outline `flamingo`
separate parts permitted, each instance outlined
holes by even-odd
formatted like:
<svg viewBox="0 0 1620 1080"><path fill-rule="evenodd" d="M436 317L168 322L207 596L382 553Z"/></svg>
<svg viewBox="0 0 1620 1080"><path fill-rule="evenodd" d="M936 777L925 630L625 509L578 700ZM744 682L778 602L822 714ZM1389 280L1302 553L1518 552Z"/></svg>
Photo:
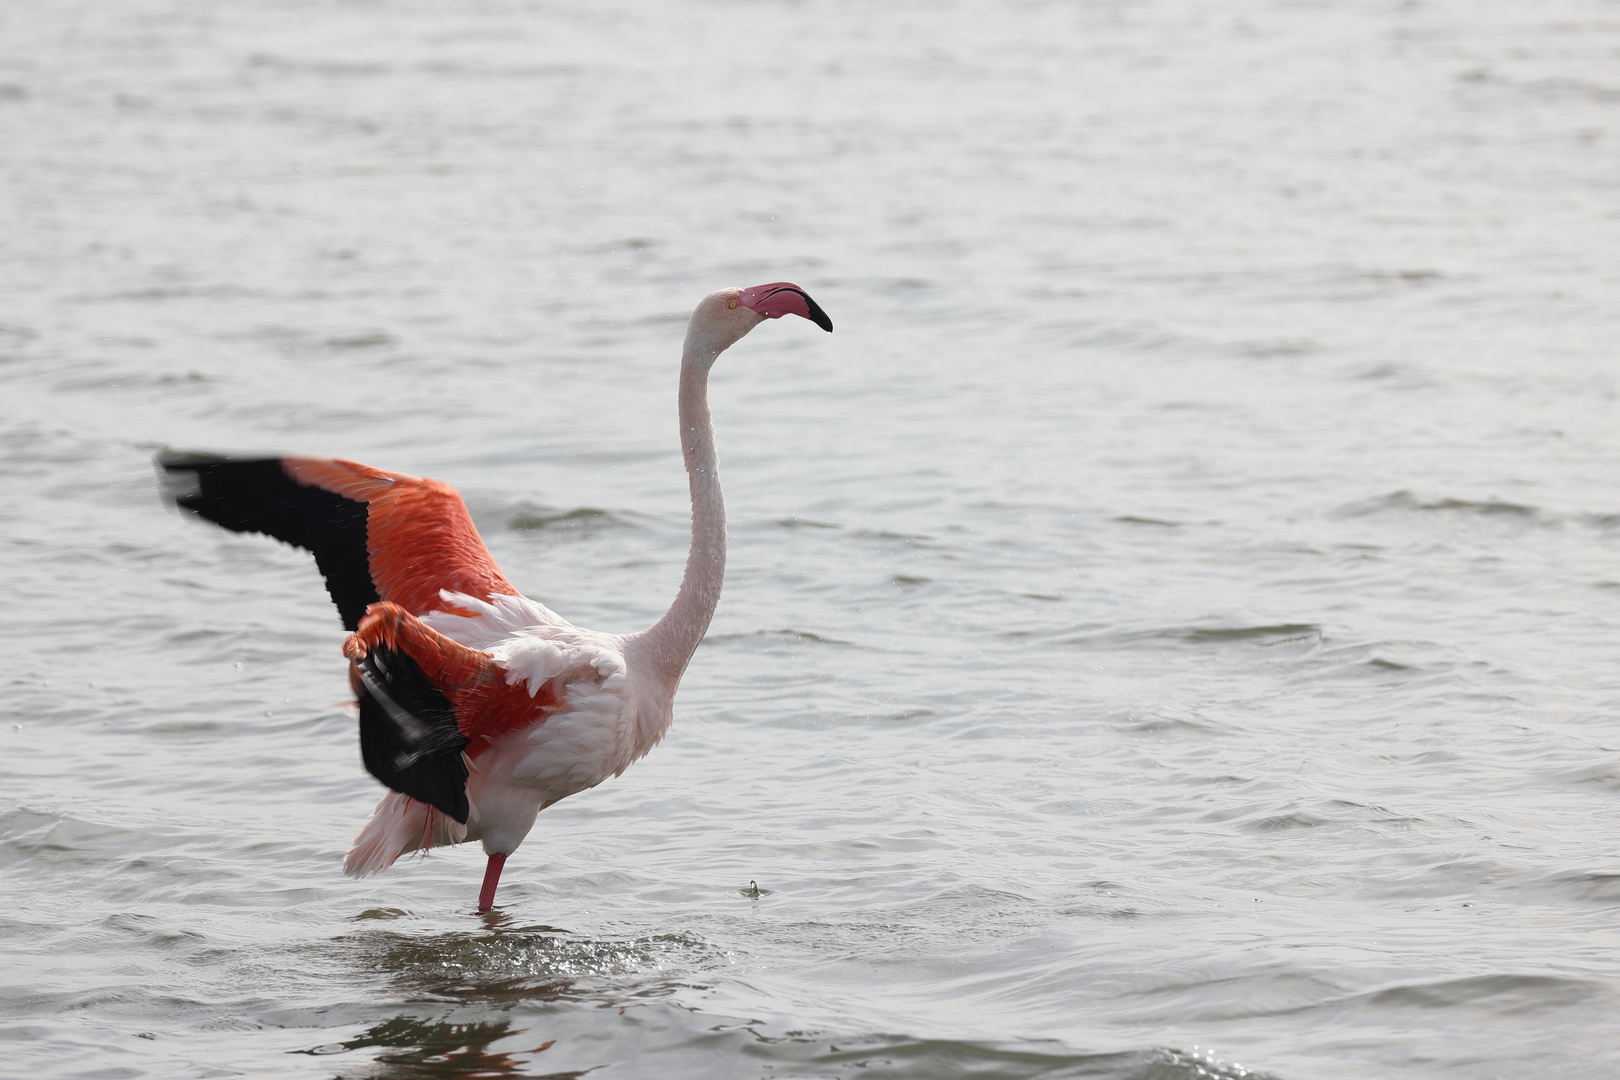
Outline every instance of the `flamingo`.
<svg viewBox="0 0 1620 1080"><path fill-rule="evenodd" d="M711 293L697 305L687 326L679 377L678 414L692 506L691 545L679 591L666 613L648 630L623 636L580 628L520 592L505 578L481 539L458 492L444 483L341 460L297 457L250 459L164 451L156 459L169 500L231 531L263 533L312 553L349 634L342 646L358 706L361 753L365 768L388 788L344 860L345 873L358 877L384 870L405 852L481 839L488 860L477 911L490 911L505 862L530 832L540 809L621 773L660 741L672 722L675 690L719 603L726 553L724 511L707 390L708 375L718 356L762 321L794 314L832 331L832 321L805 291L789 281Z"/></svg>

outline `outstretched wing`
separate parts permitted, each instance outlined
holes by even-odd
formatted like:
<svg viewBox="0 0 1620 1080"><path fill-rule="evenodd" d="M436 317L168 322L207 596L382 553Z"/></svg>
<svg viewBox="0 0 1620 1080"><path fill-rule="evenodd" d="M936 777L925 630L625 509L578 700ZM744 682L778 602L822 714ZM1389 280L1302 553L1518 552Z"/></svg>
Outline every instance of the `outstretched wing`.
<svg viewBox="0 0 1620 1080"><path fill-rule="evenodd" d="M164 475L166 493L180 506L235 532L261 532L312 552L346 628L355 630L369 605L386 599L417 615L439 608L441 589L483 598L517 593L501 573L478 534L460 496L449 485L339 459L283 458L248 460L201 454L163 453L156 459Z"/></svg>

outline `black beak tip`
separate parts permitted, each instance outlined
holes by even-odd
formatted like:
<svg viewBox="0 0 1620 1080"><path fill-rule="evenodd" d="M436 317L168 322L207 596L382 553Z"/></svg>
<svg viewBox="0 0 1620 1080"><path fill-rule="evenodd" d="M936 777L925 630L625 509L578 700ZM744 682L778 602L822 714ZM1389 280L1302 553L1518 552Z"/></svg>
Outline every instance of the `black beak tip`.
<svg viewBox="0 0 1620 1080"><path fill-rule="evenodd" d="M806 302L811 320L825 331L829 333L833 331L833 323L822 308L812 299L808 295L801 293Z"/></svg>

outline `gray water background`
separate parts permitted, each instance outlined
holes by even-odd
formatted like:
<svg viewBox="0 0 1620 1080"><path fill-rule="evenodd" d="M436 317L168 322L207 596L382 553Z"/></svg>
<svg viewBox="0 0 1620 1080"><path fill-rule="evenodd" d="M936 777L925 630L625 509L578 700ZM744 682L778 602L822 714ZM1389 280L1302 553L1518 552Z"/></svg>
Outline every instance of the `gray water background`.
<svg viewBox="0 0 1620 1080"><path fill-rule="evenodd" d="M1620 1074L1620 661L1620 433L1615 422L1620 324L1620 5L1602 0L983 2L234 2L11 0L0 6L0 679L0 1073L22 1077L1202 1077L1611 1077ZM360 767L335 615L306 554L183 519L159 505L149 459L158 446L339 455L454 482L511 579L579 624L623 632L649 625L675 592L687 540L673 395L684 313L716 286L800 281L838 323L831 337L797 319L764 325L723 359L712 384L733 543L722 608L683 685L668 740L623 777L548 810L509 866L496 915L471 915L482 853L445 850L355 883L340 858L379 793Z"/></svg>

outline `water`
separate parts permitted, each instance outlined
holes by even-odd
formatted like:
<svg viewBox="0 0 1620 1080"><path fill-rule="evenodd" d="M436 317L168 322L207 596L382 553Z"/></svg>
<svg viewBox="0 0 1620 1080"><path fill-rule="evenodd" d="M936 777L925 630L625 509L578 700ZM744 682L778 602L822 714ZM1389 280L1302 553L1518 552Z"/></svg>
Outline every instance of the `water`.
<svg viewBox="0 0 1620 1080"><path fill-rule="evenodd" d="M1620 10L1602 0L1236 3L300 3L14 0L0 8L0 513L6 583L0 770L0 1031L8 1070L31 1077L1097 1077L1101 1079L1610 1076L1619 1071L1620 744L1620 516L1616 284ZM838 324L769 323L721 360L712 389L733 540L726 597L682 689L669 739L623 777L550 809L509 865L495 916L472 915L482 853L450 849L355 883L340 858L379 792L360 767L335 615L307 555L184 520L159 505L149 458L156 447L341 455L456 483L509 577L579 624L623 632L650 624L676 589L687 516L673 410L683 315L715 286L799 280Z"/></svg>

